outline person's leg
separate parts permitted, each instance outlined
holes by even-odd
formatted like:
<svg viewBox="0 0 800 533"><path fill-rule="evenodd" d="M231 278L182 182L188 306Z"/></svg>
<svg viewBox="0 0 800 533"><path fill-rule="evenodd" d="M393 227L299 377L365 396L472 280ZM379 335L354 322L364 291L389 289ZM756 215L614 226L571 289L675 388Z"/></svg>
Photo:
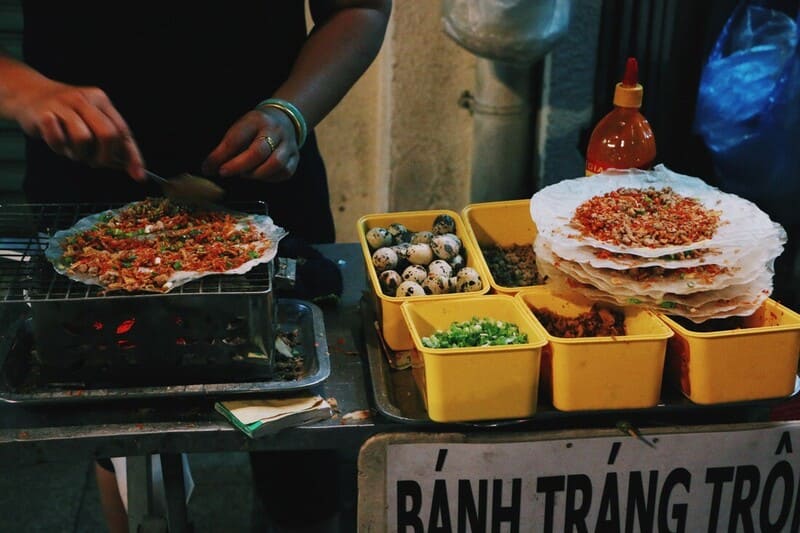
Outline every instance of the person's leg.
<svg viewBox="0 0 800 533"><path fill-rule="evenodd" d="M95 471L97 483L99 491L101 504L107 525L111 533L128 533L128 517L120 495L115 474L109 459L100 459L95 464Z"/></svg>

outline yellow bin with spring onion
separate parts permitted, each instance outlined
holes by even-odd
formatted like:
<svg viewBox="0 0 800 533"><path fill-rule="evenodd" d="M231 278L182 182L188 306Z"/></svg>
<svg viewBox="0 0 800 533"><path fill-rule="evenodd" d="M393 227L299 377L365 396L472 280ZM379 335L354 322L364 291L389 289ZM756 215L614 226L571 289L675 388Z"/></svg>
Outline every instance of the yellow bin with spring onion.
<svg viewBox="0 0 800 533"><path fill-rule="evenodd" d="M423 393L429 417L434 421L447 422L525 418L534 415L537 407L541 348L546 342L543 329L520 303L508 295L463 296L459 299L435 299L415 298L403 303L401 309L415 346L424 361L424 376ZM495 346L441 348L428 348L421 340L439 330L447 330L453 322L465 322L474 317L491 319L514 324L527 336L527 343Z"/></svg>

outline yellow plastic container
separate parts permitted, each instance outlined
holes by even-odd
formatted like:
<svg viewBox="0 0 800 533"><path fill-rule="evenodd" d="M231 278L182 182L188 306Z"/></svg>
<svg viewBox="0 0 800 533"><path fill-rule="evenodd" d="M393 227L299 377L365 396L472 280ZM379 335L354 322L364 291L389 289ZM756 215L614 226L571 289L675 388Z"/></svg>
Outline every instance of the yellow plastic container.
<svg viewBox="0 0 800 533"><path fill-rule="evenodd" d="M676 333L669 343L667 358L669 377L680 385L683 394L693 402L700 404L711 404L785 397L794 392L800 352L800 315L770 298L752 316L742 317L742 328L721 331L705 332L691 331L664 314L659 317Z"/></svg>
<svg viewBox="0 0 800 533"><path fill-rule="evenodd" d="M537 405L541 347L546 343L543 329L520 303L509 295L482 295L464 297L460 299L436 299L414 298L402 304L401 309L416 348L421 353L424 364L425 397L428 414L432 420L440 422L472 421L530 417L535 413ZM454 322L467 321L474 317L495 319L516 324L528 337L528 344L500 346L433 349L423 346L422 339L438 330L445 330Z"/></svg>
<svg viewBox="0 0 800 533"><path fill-rule="evenodd" d="M499 284L492 274L487 261L480 249L481 245L487 246L492 245L503 247L508 247L514 245L532 245L537 235L537 229L531 217L529 199L479 203L467 205L462 211L462 216L467 226L467 234L480 255L479 259L487 274L492 291L496 293L513 295L523 288L534 286L510 287Z"/></svg>
<svg viewBox="0 0 800 533"><path fill-rule="evenodd" d="M667 341L674 333L656 315L646 310L623 307L627 336L573 338L556 337L546 333L548 344L543 350L543 389L549 389L553 406L559 410L568 411L645 408L655 406L659 403ZM557 314L570 317L589 311L593 302L578 295L568 297L553 294L545 285L519 291L515 297L533 314L532 308L546 308Z"/></svg>
<svg viewBox="0 0 800 533"><path fill-rule="evenodd" d="M490 288L485 270L479 261L478 255L466 234L464 222L456 212L443 209L438 210L398 212L365 215L358 220L357 227L365 264L368 281L374 300L375 307L384 340L391 350L410 350L414 345L399 306L406 300L443 300L461 299L468 295L487 294ZM431 229L435 218L441 214L448 214L455 220L456 226L455 234L462 240L462 253L467 265L477 270L483 282L482 290L469 293L455 293L409 297L396 297L383 294L377 274L372 262L372 253L366 241L366 232L373 227L386 227L393 223L403 224L411 231L426 231Z"/></svg>

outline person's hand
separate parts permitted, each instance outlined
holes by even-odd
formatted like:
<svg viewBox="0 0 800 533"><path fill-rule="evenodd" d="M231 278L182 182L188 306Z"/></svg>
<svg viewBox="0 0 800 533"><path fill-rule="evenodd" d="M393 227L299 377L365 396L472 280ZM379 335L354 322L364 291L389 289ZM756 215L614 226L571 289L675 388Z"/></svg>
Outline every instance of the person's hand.
<svg viewBox="0 0 800 533"><path fill-rule="evenodd" d="M16 118L22 129L30 136L42 138L53 151L74 160L83 161L92 166L124 167L125 171L134 179L141 181L145 180L144 163L138 147L127 124L103 90L96 87L78 87L48 80L22 95L17 109Z"/></svg>
<svg viewBox="0 0 800 533"><path fill-rule="evenodd" d="M220 143L209 155L203 164L202 171L204 175L226 177L235 176L272 182L284 181L290 178L296 170L299 162L299 152L294 125L284 112L274 109L267 108L249 111L228 130Z"/></svg>

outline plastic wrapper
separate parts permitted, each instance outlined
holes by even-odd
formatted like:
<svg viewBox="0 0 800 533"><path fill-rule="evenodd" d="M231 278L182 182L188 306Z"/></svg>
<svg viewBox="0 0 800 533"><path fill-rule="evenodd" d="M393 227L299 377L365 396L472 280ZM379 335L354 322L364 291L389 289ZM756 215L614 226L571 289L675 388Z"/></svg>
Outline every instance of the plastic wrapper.
<svg viewBox="0 0 800 533"><path fill-rule="evenodd" d="M779 6L789 4L763 0L751 0L740 3L731 15L719 36L703 69L699 88L694 126L709 149L720 187L755 201L780 222L790 225L800 223L800 210L796 209L795 199L800 193L800 181L796 177L800 162L800 152L797 148L800 129L800 9L793 14L779 10Z"/></svg>

